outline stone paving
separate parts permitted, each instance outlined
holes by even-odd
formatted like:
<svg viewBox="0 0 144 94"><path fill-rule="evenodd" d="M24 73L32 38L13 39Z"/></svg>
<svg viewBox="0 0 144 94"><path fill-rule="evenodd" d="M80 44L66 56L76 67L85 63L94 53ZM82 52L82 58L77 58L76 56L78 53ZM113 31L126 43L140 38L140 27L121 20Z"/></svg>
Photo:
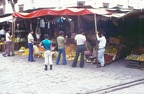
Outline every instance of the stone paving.
<svg viewBox="0 0 144 94"><path fill-rule="evenodd" d="M118 60L106 66L107 67L98 68L94 65L86 62L84 68L80 68L77 64L77 68L73 68L71 67L72 61L68 61L67 63L69 64L65 65L60 64L58 65L53 64L53 70L44 71L44 63L43 65L44 60L45 59L41 58L36 59L36 62L28 62L26 56L21 56L15 55L17 56L4 57L0 54L0 94L84 94L99 89L115 85L117 85L135 80L144 78L144 71L139 69L129 68L126 67L126 61L124 60ZM109 93L110 94L133 94L131 93L133 92L123 93L116 93L120 91L115 91L117 92ZM144 94L144 90L139 93L138 92L139 91L134 91L137 93L132 93L135 94ZM133 88L134 89L138 87L136 86L129 89ZM96 93L91 93L94 94L98 94ZM55 60L52 61L55 62ZM141 90L143 89L138 89Z"/></svg>

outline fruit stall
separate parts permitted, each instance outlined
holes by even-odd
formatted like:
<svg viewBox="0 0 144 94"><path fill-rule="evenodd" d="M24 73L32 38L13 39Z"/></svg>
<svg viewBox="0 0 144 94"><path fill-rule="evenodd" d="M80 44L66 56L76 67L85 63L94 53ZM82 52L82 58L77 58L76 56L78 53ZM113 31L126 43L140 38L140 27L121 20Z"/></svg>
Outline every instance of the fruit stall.
<svg viewBox="0 0 144 94"><path fill-rule="evenodd" d="M110 37L108 40L105 52L106 56L109 55L107 56L111 57L111 60L108 60L107 64L108 63L113 62L115 60L121 58L122 51L125 46L125 45L121 43L124 41L124 37L120 36L116 36L118 37ZM106 59L106 61L107 61L107 60Z"/></svg>
<svg viewBox="0 0 144 94"><path fill-rule="evenodd" d="M127 61L127 67L139 68L144 67L144 53L143 55L144 51L144 48L143 47L139 47L139 48L132 50L131 54L129 55L125 58Z"/></svg>
<svg viewBox="0 0 144 94"><path fill-rule="evenodd" d="M27 47L27 40L24 38L20 39L16 38L14 40L15 46L15 50L19 50L21 46ZM0 42L0 51L2 51L2 52L6 50L6 42Z"/></svg>

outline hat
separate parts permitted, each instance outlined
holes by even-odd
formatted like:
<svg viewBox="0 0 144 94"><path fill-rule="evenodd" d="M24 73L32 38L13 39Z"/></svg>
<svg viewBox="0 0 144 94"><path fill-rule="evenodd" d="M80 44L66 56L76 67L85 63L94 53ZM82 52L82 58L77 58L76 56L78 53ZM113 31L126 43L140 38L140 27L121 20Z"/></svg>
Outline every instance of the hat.
<svg viewBox="0 0 144 94"><path fill-rule="evenodd" d="M60 33L63 34L65 33L63 31L59 31L59 35Z"/></svg>
<svg viewBox="0 0 144 94"><path fill-rule="evenodd" d="M106 34L106 32L102 31L102 32L99 33L103 35L105 36Z"/></svg>
<svg viewBox="0 0 144 94"><path fill-rule="evenodd" d="M50 37L49 36L48 34L44 34L44 38L46 39Z"/></svg>
<svg viewBox="0 0 144 94"><path fill-rule="evenodd" d="M79 30L78 28L78 33L80 33L84 32L84 29L80 28Z"/></svg>
<svg viewBox="0 0 144 94"><path fill-rule="evenodd" d="M7 27L6 32L10 31L9 27L8 29Z"/></svg>
<svg viewBox="0 0 144 94"><path fill-rule="evenodd" d="M35 32L33 30L29 30L29 34L31 32Z"/></svg>
<svg viewBox="0 0 144 94"><path fill-rule="evenodd" d="M63 35L65 33L63 31L59 31L59 35Z"/></svg>

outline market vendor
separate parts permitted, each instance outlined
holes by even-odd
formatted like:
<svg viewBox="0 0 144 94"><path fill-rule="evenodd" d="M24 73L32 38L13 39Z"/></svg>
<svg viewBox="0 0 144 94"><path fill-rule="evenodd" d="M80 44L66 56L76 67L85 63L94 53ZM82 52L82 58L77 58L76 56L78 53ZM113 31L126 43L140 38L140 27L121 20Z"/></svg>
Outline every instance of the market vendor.
<svg viewBox="0 0 144 94"><path fill-rule="evenodd" d="M0 38L2 38L0 39L5 38L5 31L3 26L2 29L0 31Z"/></svg>
<svg viewBox="0 0 144 94"><path fill-rule="evenodd" d="M101 67L104 67L105 65L104 55L106 43L106 39L104 35L105 35L105 32L97 32L96 34L98 42L99 40L98 47L98 60L101 65ZM99 34L99 35L98 36L98 34ZM99 36L100 36L100 37L99 38Z"/></svg>

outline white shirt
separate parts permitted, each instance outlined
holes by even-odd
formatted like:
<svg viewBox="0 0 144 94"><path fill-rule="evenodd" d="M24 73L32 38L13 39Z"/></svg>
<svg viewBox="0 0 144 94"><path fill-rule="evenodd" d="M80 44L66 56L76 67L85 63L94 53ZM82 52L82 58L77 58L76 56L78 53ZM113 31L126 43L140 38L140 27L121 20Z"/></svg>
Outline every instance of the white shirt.
<svg viewBox="0 0 144 94"><path fill-rule="evenodd" d="M6 41L12 41L9 39L10 35L7 31L6 36Z"/></svg>
<svg viewBox="0 0 144 94"><path fill-rule="evenodd" d="M85 36L81 34L77 34L74 39L76 40L78 46L79 45L83 45L86 40L86 37Z"/></svg>
<svg viewBox="0 0 144 94"><path fill-rule="evenodd" d="M45 26L45 24L44 19L41 19L40 22L40 27L44 28Z"/></svg>
<svg viewBox="0 0 144 94"><path fill-rule="evenodd" d="M37 34L36 32L36 38L39 39L40 39L40 34Z"/></svg>
<svg viewBox="0 0 144 94"><path fill-rule="evenodd" d="M105 48L106 44L106 40L104 36L100 37L97 35L97 39L99 42L98 47L99 45L99 50L101 48Z"/></svg>
<svg viewBox="0 0 144 94"><path fill-rule="evenodd" d="M1 29L0 32L1 35L5 35L5 30L3 29Z"/></svg>
<svg viewBox="0 0 144 94"><path fill-rule="evenodd" d="M30 32L28 35L28 43L33 43L29 40L34 40L34 38Z"/></svg>

